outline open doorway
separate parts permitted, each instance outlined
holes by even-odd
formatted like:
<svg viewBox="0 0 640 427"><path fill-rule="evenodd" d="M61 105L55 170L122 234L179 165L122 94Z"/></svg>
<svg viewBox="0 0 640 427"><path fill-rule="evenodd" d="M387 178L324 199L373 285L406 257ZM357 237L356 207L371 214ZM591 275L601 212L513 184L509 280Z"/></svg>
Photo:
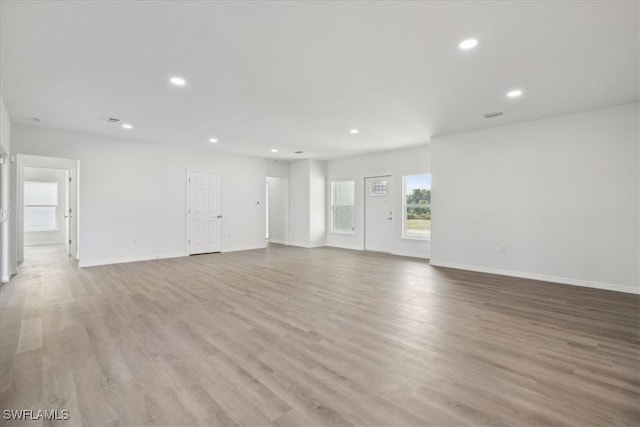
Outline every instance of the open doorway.
<svg viewBox="0 0 640 427"><path fill-rule="evenodd" d="M68 194L69 194L69 170L29 167L25 167L23 173L23 204L24 243L25 247L56 245L65 245L65 250L69 255L69 227L70 211Z"/></svg>
<svg viewBox="0 0 640 427"><path fill-rule="evenodd" d="M269 181L267 178L266 184L265 205L265 238L267 243L270 237L270 223L269 208L270 186Z"/></svg>
<svg viewBox="0 0 640 427"><path fill-rule="evenodd" d="M18 254L18 261L22 263L29 254L41 253L78 258L78 213L79 164L78 160L26 155L18 155L17 164L18 175L17 190ZM46 250L36 250L36 248L46 248Z"/></svg>
<svg viewBox="0 0 640 427"><path fill-rule="evenodd" d="M272 177L266 177L265 216L265 237L269 243L288 244L289 229L289 180L286 178Z"/></svg>

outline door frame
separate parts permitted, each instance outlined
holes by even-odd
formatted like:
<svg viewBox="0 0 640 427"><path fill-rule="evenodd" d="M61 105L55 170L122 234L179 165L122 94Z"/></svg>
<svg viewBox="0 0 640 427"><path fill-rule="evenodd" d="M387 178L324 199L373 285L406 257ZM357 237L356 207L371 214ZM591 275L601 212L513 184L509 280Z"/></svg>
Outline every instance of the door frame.
<svg viewBox="0 0 640 427"><path fill-rule="evenodd" d="M287 189L284 193L285 201L283 221L285 225L283 231L284 233L283 240L279 239L273 239L270 225L269 228L269 238L265 240L268 243L274 243L278 244L289 245L290 227L290 182L289 178L286 178L274 176L266 176L266 181L269 186L269 193L271 190L270 179L277 180L282 180ZM268 213L268 209L273 206L273 199L269 194L269 204L265 203L265 209ZM275 218L271 215L269 215L269 223Z"/></svg>
<svg viewBox="0 0 640 427"><path fill-rule="evenodd" d="M17 246L17 263L24 262L24 168L29 167L53 169L65 170L69 171L72 179L69 188L69 207L71 210L71 219L69 222L69 234L71 238L70 251L69 256L80 261L80 246L79 242L80 236L80 161L75 159L17 154L16 202L15 205L16 214Z"/></svg>
<svg viewBox="0 0 640 427"><path fill-rule="evenodd" d="M265 231L265 241L268 242L270 237L270 230L271 232L270 222L271 220L269 211L270 207L270 182L267 176L265 179L266 184L265 193Z"/></svg>
<svg viewBox="0 0 640 427"><path fill-rule="evenodd" d="M10 173L11 166L9 154L5 152L4 147L0 146L0 283L7 283L10 279L12 267L10 267L11 259L9 255L10 239L10 224L9 220L10 214Z"/></svg>
<svg viewBox="0 0 640 427"><path fill-rule="evenodd" d="M363 249L366 251L382 253L393 253L393 230L394 220L391 221L391 230L392 228L390 247L388 252L378 251L370 249L367 249L367 179L384 178L388 177L392 179L395 177L390 173L386 174L370 176L365 176L363 179L363 185L364 189L363 196L363 209L364 213L363 218ZM391 200L392 212L393 210L393 183L389 188ZM395 218L395 215L392 217Z"/></svg>
<svg viewBox="0 0 640 427"><path fill-rule="evenodd" d="M185 231L186 229L185 240L185 252L188 257L191 251L190 248L190 236L191 232L190 215L190 204L191 200L190 193L190 173L201 173L218 175L220 184L220 213L222 217L220 223L220 253L224 252L223 246L224 242L223 221L224 217L222 200L223 196L223 175L218 172L214 172L197 169L185 168L185 179L186 199L185 214L186 224Z"/></svg>

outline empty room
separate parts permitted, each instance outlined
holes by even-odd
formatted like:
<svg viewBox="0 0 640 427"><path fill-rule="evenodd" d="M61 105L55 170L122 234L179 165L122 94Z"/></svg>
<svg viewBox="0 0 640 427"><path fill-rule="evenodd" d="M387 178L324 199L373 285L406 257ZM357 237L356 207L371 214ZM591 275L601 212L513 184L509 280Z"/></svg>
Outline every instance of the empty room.
<svg viewBox="0 0 640 427"><path fill-rule="evenodd" d="M635 427L640 425L640 7L639 1L14 1L0 0L0 426L246 426Z"/></svg>

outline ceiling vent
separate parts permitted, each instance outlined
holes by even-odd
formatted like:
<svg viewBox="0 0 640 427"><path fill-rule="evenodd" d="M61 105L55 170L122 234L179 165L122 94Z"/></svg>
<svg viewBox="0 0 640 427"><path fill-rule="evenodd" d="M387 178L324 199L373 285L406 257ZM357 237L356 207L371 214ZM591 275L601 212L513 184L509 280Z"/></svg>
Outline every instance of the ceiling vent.
<svg viewBox="0 0 640 427"><path fill-rule="evenodd" d="M294 154L302 154L305 152L303 151L295 151Z"/></svg>
<svg viewBox="0 0 640 427"><path fill-rule="evenodd" d="M121 121L121 119L110 117L108 117L106 121L109 123L117 123Z"/></svg>
<svg viewBox="0 0 640 427"><path fill-rule="evenodd" d="M503 114L503 112L502 111L499 111L495 112L487 113L483 114L483 117L487 119L502 116Z"/></svg>

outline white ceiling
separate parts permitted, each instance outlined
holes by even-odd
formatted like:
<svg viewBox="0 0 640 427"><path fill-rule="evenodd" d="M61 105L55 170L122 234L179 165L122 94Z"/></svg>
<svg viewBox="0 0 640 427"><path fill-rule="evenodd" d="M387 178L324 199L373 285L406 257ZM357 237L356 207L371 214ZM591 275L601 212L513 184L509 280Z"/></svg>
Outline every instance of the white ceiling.
<svg viewBox="0 0 640 427"><path fill-rule="evenodd" d="M301 157L327 158L425 143L430 137L534 119L542 117L639 101L639 2L590 1L484 2L133 2L1 2L1 92L14 123L33 124L28 117L41 117L41 126L132 138L157 143L180 144L271 158L296 158L292 151L305 150ZM467 37L479 38L478 48L463 53L456 46ZM104 121L109 115L134 124L128 131ZM189 85L178 89L167 82L172 75L185 76ZM526 92L520 99L506 99L506 91L520 87ZM486 120L482 113L504 110L503 117ZM217 146L207 142L211 136L221 140ZM359 128L359 135L350 135L350 128Z"/></svg>

